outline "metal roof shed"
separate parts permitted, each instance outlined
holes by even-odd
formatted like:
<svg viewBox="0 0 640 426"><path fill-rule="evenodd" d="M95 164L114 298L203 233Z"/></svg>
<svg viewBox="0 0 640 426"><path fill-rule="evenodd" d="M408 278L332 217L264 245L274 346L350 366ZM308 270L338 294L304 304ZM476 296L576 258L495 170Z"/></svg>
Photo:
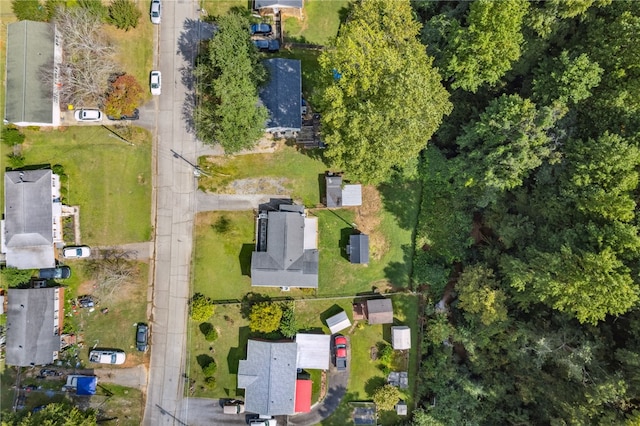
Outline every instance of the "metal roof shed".
<svg viewBox="0 0 640 426"><path fill-rule="evenodd" d="M349 241L349 245L347 246L347 250L349 257L350 262L354 264L369 264L369 236L365 234L356 234L350 236Z"/></svg>
<svg viewBox="0 0 640 426"><path fill-rule="evenodd" d="M362 206L362 188L360 184L346 184L342 189L342 206L348 207L349 206Z"/></svg>
<svg viewBox="0 0 640 426"><path fill-rule="evenodd" d="M382 299L373 299L367 300L367 316L369 324L388 324L393 323L393 313L392 300L384 298Z"/></svg>
<svg viewBox="0 0 640 426"><path fill-rule="evenodd" d="M394 350L405 350L411 348L411 329L407 326L391 326L392 342L392 346Z"/></svg>
<svg viewBox="0 0 640 426"><path fill-rule="evenodd" d="M341 312L331 317L327 318L326 322L332 334L338 333L340 331L350 327L351 323L345 311L341 311Z"/></svg>
<svg viewBox="0 0 640 426"><path fill-rule="evenodd" d="M330 336L322 334L308 334L300 333L296 335L297 351L297 368L308 369L315 369L328 370L330 361Z"/></svg>

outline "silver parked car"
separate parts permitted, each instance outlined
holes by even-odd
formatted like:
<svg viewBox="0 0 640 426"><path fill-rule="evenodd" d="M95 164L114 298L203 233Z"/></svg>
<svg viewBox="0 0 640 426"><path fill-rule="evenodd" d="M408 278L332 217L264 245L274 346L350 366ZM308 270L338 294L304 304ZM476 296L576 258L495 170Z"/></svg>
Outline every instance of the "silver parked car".
<svg viewBox="0 0 640 426"><path fill-rule="evenodd" d="M80 109L75 111L74 116L77 121L84 122L97 122L102 121L102 114L100 110L94 109Z"/></svg>
<svg viewBox="0 0 640 426"><path fill-rule="evenodd" d="M156 25L161 23L161 4L160 0L152 0L151 5L150 12L151 22Z"/></svg>

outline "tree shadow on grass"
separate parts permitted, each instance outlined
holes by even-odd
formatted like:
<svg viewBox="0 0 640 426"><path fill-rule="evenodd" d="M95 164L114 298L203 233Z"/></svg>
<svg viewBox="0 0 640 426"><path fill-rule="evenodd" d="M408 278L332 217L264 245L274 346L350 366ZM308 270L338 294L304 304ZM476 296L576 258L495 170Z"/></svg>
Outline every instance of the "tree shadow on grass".
<svg viewBox="0 0 640 426"><path fill-rule="evenodd" d="M387 382L385 378L378 376L377 376L370 378L365 384L365 391L369 397L372 397L379 388L387 384Z"/></svg>
<svg viewBox="0 0 640 426"><path fill-rule="evenodd" d="M241 270L241 274L244 276L250 276L251 268L251 260L252 254L254 250L255 244L242 244L242 246L238 256L239 261Z"/></svg>
<svg viewBox="0 0 640 426"><path fill-rule="evenodd" d="M400 262L393 261L388 263L384 270L385 277L388 279L392 286L392 291L397 291L405 289L411 289L412 284L409 280L412 271L413 259L413 248L409 245L406 244L401 246L403 253L402 261Z"/></svg>
<svg viewBox="0 0 640 426"><path fill-rule="evenodd" d="M248 326L244 326L239 328L238 333L239 334L238 347L232 348L229 351L227 358L227 362L228 372L231 374L237 374L238 372L239 360L246 359L247 344L250 336L250 331Z"/></svg>
<svg viewBox="0 0 640 426"><path fill-rule="evenodd" d="M214 328L212 324L210 323L204 322L200 324L199 325L199 329L204 336L205 336Z"/></svg>
<svg viewBox="0 0 640 426"><path fill-rule="evenodd" d="M421 198L421 185L419 181L401 181L398 177L392 182L380 185L378 189L380 193L385 210L391 213L396 219L399 226L403 229L410 230L414 230L417 218L418 209Z"/></svg>
<svg viewBox="0 0 640 426"><path fill-rule="evenodd" d="M320 314L320 318L323 323L326 324L326 320L330 317L335 315L343 311L342 307L336 304L335 304Z"/></svg>

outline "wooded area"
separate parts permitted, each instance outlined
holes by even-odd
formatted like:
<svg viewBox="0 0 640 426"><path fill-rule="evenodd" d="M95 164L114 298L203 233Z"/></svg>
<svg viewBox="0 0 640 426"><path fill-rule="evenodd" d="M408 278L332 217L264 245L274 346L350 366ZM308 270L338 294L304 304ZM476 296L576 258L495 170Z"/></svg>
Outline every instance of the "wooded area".
<svg viewBox="0 0 640 426"><path fill-rule="evenodd" d="M638 408L640 355L638 297L638 265L640 245L637 214L639 150L640 62L640 3L631 1L589 0L532 2L479 0L474 2L412 1L412 8L423 25L420 36L443 78L454 107L423 152L419 168L424 190L413 271L415 283L430 299L419 388L422 409L414 413L413 425L464 424L636 424L640 419ZM445 310L433 307L442 297Z"/></svg>

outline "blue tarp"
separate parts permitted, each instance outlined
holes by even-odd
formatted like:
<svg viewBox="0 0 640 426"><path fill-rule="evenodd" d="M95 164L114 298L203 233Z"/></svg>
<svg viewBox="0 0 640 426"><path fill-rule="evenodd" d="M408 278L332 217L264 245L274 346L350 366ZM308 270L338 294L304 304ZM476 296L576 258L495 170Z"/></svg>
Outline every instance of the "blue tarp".
<svg viewBox="0 0 640 426"><path fill-rule="evenodd" d="M97 377L79 377L77 380L77 388L76 395L93 395L96 393L97 381Z"/></svg>

